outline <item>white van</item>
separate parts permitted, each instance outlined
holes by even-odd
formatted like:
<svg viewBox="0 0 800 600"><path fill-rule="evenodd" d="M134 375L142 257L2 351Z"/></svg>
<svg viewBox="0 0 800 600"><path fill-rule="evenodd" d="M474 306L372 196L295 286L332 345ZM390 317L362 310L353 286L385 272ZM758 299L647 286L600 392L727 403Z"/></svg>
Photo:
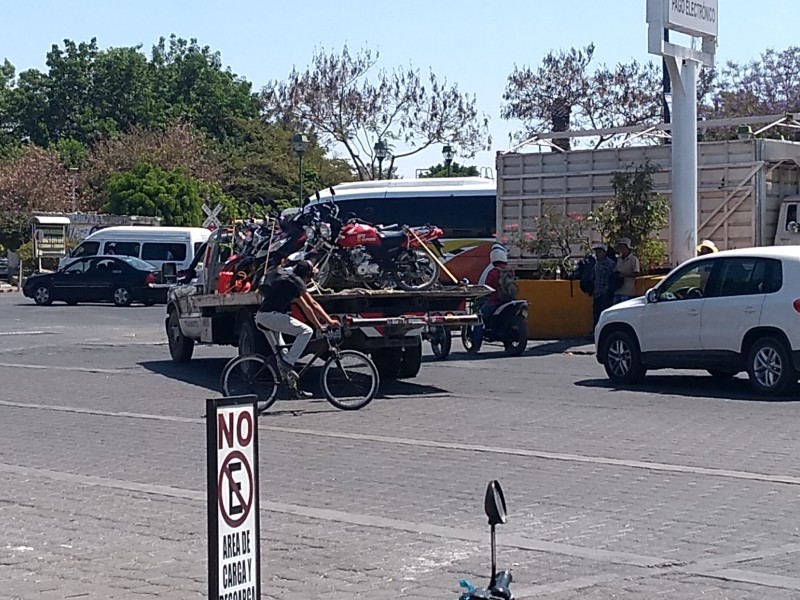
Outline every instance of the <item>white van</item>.
<svg viewBox="0 0 800 600"><path fill-rule="evenodd" d="M98 255L123 255L135 257L145 261L160 269L165 262L176 262L178 272L187 269L200 246L209 239L211 232L205 228L185 227L112 226L96 231L88 236L65 257L60 260L60 267L75 258Z"/></svg>

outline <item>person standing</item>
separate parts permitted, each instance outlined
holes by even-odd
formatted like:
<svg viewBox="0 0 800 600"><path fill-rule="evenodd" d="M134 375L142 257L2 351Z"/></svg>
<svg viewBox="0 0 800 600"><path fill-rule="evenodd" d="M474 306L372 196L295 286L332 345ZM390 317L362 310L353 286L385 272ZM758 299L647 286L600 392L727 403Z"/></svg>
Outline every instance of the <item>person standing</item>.
<svg viewBox="0 0 800 600"><path fill-rule="evenodd" d="M593 276L594 282L593 309L593 329L597 324L601 313L612 305L613 293L611 286L611 280L616 268L614 261L609 258L606 245L602 243L599 243L594 245L595 256L595 260Z"/></svg>
<svg viewBox="0 0 800 600"><path fill-rule="evenodd" d="M615 304L629 300L636 296L635 282L637 277L641 275L640 261L633 253L631 247L631 240L628 238L621 238L616 245L617 252L619 253L616 264L616 269L622 282L620 287L615 292L613 299L613 304Z"/></svg>
<svg viewBox="0 0 800 600"><path fill-rule="evenodd" d="M714 243L710 240L703 240L697 247L697 255L701 256L718 252L718 249Z"/></svg>

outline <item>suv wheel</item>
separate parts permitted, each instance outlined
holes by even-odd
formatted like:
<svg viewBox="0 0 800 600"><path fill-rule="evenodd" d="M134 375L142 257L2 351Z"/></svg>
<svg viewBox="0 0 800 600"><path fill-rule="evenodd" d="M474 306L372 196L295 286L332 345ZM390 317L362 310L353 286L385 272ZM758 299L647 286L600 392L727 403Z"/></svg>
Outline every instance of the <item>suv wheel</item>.
<svg viewBox="0 0 800 600"><path fill-rule="evenodd" d="M756 341L752 346L748 354L747 369L751 386L758 394L779 395L784 393L797 382L798 374L793 365L785 346L780 340L773 337L765 337Z"/></svg>
<svg viewBox="0 0 800 600"><path fill-rule="evenodd" d="M607 375L612 382L625 385L639 383L643 380L647 370L642 366L640 350L634 338L628 333L624 331L613 331L605 340L604 365Z"/></svg>

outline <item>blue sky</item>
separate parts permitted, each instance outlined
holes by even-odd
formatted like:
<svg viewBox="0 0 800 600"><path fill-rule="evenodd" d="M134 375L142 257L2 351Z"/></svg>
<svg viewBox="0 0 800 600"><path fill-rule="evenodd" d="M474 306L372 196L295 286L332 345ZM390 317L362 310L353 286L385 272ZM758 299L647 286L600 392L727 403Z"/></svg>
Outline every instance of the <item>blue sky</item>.
<svg viewBox="0 0 800 600"><path fill-rule="evenodd" d="M277 2L273 0L227 0L223 2L172 0L127 2L104 0L30 0L4 2L0 31L0 59L7 58L20 70L45 67L45 52L66 38L81 42L96 37L101 48L143 44L146 52L162 36L192 37L220 52L225 65L251 81L258 90L267 80L284 78L294 65L303 70L309 62L316 47L339 48L346 43L352 48L368 46L381 52L381 66L388 69L410 63L426 72L429 67L439 76L478 96L479 107L490 116L495 150L508 147L508 133L516 127L498 117L506 78L516 64L537 65L546 52L595 42L597 64L648 60L644 0L507 0L454 2L411 0L394 3L358 0ZM718 61L753 59L769 46L780 50L797 43L797 0L768 0L761 2L720 0ZM441 159L441 148L433 148L398 163L400 173L406 176ZM484 152L471 162L493 167L494 152Z"/></svg>

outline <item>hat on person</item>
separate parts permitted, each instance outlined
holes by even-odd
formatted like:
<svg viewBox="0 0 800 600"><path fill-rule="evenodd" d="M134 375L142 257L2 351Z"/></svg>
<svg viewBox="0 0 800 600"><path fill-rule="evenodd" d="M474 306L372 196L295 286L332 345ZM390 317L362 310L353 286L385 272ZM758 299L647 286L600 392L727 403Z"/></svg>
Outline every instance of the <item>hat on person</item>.
<svg viewBox="0 0 800 600"><path fill-rule="evenodd" d="M592 247L593 250L600 250L607 251L607 247L604 243L598 242L599 243L595 243Z"/></svg>
<svg viewBox="0 0 800 600"><path fill-rule="evenodd" d="M493 263L497 262L501 262L508 263L508 255L505 247L500 244L494 244L491 250L490 255L490 262Z"/></svg>
<svg viewBox="0 0 800 600"><path fill-rule="evenodd" d="M617 247L623 245L630 249L632 248L630 238L621 238L617 241L616 245Z"/></svg>
<svg viewBox="0 0 800 600"><path fill-rule="evenodd" d="M712 253L718 252L718 249L714 243L710 240L703 240L697 247L697 251L698 253L704 248L710 249Z"/></svg>

